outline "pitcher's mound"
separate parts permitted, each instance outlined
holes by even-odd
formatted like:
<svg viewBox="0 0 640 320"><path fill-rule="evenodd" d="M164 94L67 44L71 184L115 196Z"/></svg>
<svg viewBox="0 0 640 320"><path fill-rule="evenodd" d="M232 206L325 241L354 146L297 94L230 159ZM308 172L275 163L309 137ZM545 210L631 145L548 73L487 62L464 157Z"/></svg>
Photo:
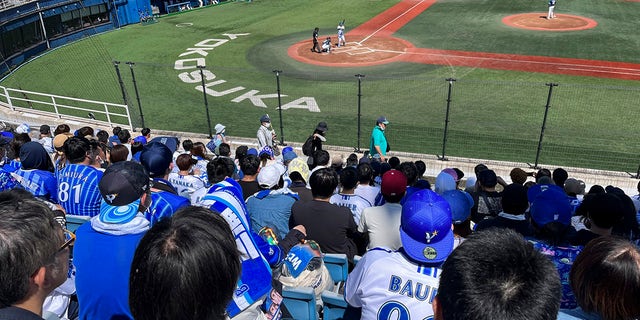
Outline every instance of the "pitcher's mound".
<svg viewBox="0 0 640 320"><path fill-rule="evenodd" d="M528 13L512 15L504 17L501 21L505 24L512 27L532 30L547 31L575 31L589 29L596 27L597 23L595 20L580 16L564 14L556 14L556 18L552 19L546 19L547 13Z"/></svg>

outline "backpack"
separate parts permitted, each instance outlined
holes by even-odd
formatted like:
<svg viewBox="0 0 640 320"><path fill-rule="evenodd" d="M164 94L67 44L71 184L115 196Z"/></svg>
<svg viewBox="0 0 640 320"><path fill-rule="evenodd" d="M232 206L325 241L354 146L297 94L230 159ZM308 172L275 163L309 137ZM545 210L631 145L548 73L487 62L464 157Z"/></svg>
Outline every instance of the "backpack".
<svg viewBox="0 0 640 320"><path fill-rule="evenodd" d="M302 151L304 155L310 157L313 155L314 149L313 143L314 137L312 134L305 142L302 147Z"/></svg>

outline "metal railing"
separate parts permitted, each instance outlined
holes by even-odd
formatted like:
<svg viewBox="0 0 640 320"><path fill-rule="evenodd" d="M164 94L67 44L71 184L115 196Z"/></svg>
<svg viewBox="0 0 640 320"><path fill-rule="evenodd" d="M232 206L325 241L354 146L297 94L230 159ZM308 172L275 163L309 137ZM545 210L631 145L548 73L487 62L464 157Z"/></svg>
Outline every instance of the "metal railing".
<svg viewBox="0 0 640 320"><path fill-rule="evenodd" d="M63 96L10 88L0 86L0 104L4 105L14 111L19 111L65 119L87 121L100 125L111 127L118 126L125 126L133 131L134 127L131 120L131 116L127 105L84 99Z"/></svg>

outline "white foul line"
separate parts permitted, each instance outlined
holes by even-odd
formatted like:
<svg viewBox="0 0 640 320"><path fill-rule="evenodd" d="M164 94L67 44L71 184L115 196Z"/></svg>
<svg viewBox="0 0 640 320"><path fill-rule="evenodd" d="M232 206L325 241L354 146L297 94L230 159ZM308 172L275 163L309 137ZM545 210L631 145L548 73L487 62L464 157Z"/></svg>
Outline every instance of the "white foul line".
<svg viewBox="0 0 640 320"><path fill-rule="evenodd" d="M408 13L408 12L412 10L420 4L426 0L421 0L413 6L395 18L379 28L369 35L359 42L361 44L365 42L367 40L372 37L377 33L385 28L389 25Z"/></svg>

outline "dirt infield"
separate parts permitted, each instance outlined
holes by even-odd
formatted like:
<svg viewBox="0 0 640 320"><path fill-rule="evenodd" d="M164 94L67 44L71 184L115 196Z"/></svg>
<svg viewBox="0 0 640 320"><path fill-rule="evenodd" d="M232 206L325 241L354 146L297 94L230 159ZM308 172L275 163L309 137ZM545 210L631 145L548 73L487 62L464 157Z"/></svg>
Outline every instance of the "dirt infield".
<svg viewBox="0 0 640 320"><path fill-rule="evenodd" d="M347 33L347 46L343 48L333 48L331 53L314 53L310 51L312 44L310 39L293 44L288 50L288 55L295 60L315 65L333 67L349 67L379 65L398 61L427 64L535 72L632 80L640 80L640 64L608 61L494 53L417 48L410 42L393 37L393 33L434 4L437 0L404 0ZM597 21L585 17L563 14L558 14L556 19L546 20L546 13L526 13L504 17L502 22L513 27L539 31L577 31L597 27ZM325 35L319 38L324 39Z"/></svg>
<svg viewBox="0 0 640 320"><path fill-rule="evenodd" d="M502 19L502 22L506 25L517 28L542 31L576 31L590 29L596 27L597 23L595 20L579 16L564 14L557 14L555 19L546 19L546 13L526 13L507 16Z"/></svg>

